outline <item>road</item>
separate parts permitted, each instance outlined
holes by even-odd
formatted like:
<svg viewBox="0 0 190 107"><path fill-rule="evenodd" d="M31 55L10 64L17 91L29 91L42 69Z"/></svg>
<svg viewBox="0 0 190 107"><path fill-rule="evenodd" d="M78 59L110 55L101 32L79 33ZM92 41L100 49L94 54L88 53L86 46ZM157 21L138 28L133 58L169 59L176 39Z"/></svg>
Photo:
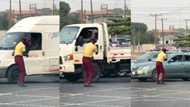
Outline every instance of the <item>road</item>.
<svg viewBox="0 0 190 107"><path fill-rule="evenodd" d="M94 84L94 87L86 88L84 88L82 83L74 83L72 84L65 81L62 82L60 86L60 103L61 107L114 107L189 107L190 105L190 86L189 82L185 82L180 80L171 81L167 81L165 85L157 85L153 82L141 82L135 81L129 82L129 79L122 78L112 79L102 79L98 82Z"/></svg>
<svg viewBox="0 0 190 107"><path fill-rule="evenodd" d="M8 84L5 79L0 79L0 107L59 107L59 81L57 77L55 76L29 76L31 77L27 77L27 84L26 82L27 87L19 87L15 84Z"/></svg>
<svg viewBox="0 0 190 107"><path fill-rule="evenodd" d="M180 80L172 80L166 82L166 85L157 85L153 82L139 82L135 80L130 81L130 78L103 78L98 82L94 83L94 87L84 88L82 82L74 83L67 82L66 80L59 82L59 79L55 76L34 76L30 77L27 77L27 87L22 88L17 86L16 84L8 84L5 79L0 79L0 107L190 107L190 86L189 81L185 82Z"/></svg>

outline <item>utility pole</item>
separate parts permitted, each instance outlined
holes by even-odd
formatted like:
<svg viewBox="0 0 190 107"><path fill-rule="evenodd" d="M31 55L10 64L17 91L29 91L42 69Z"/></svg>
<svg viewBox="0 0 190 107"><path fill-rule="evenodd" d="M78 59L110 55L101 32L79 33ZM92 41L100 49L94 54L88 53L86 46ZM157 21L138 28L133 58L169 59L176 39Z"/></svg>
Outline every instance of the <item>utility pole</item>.
<svg viewBox="0 0 190 107"><path fill-rule="evenodd" d="M83 23L84 19L83 21L84 15L84 9L83 4L83 0L81 0L81 9L80 16L81 14L80 18L80 22Z"/></svg>
<svg viewBox="0 0 190 107"><path fill-rule="evenodd" d="M153 16L155 21L154 20L155 25L155 29L154 32L155 36L154 41L155 45L157 45L157 35L158 37L157 33L158 35L157 28L157 20L158 16L161 16L163 14L159 14L155 13L156 14L152 14L149 16Z"/></svg>
<svg viewBox="0 0 190 107"><path fill-rule="evenodd" d="M12 23L12 0L10 0L10 5L9 12L9 16L10 26Z"/></svg>
<svg viewBox="0 0 190 107"><path fill-rule="evenodd" d="M53 0L53 6L52 13L54 16L55 12L55 0Z"/></svg>
<svg viewBox="0 0 190 107"><path fill-rule="evenodd" d="M126 0L124 0L124 15L125 19L127 15L127 7Z"/></svg>
<svg viewBox="0 0 190 107"><path fill-rule="evenodd" d="M92 0L90 0L91 13L91 18L92 24L94 22L94 18L93 11L93 4Z"/></svg>
<svg viewBox="0 0 190 107"><path fill-rule="evenodd" d="M162 30L161 37L162 35L162 43L163 49L165 46L165 41L164 28L164 20L166 19L162 18L161 17Z"/></svg>
<svg viewBox="0 0 190 107"><path fill-rule="evenodd" d="M19 0L19 19L21 19L22 15L21 2L21 0Z"/></svg>
<svg viewBox="0 0 190 107"><path fill-rule="evenodd" d="M188 21L190 21L190 19L185 19L185 23L186 27L185 32L185 36L189 35L188 34Z"/></svg>

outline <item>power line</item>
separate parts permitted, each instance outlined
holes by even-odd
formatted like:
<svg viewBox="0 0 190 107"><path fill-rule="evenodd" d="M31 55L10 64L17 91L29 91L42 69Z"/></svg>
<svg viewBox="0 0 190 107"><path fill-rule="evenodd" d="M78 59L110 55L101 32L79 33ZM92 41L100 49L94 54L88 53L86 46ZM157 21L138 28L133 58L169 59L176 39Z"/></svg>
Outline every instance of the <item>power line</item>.
<svg viewBox="0 0 190 107"><path fill-rule="evenodd" d="M155 36L154 43L157 44L157 33L158 35L157 30L157 20L158 16L161 16L163 14L157 13L153 14L150 14L150 16L153 16L155 20L154 22L155 24L155 28L154 32Z"/></svg>

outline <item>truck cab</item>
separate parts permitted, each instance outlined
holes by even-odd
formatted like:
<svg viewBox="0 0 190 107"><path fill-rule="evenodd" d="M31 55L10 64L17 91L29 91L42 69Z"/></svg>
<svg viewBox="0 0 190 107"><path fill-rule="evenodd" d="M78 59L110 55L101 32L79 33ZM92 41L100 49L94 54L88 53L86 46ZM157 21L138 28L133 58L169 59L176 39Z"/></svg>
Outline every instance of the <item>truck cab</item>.
<svg viewBox="0 0 190 107"><path fill-rule="evenodd" d="M59 43L58 35L57 35L59 31L59 17L57 16L40 16L36 17L31 17L23 19L17 23L6 32L6 33L0 41L0 76L8 78L8 82L13 82L17 80L17 76L19 71L17 66L15 63L13 53L15 47L18 42L24 37L29 39L31 44L29 54L28 52L29 57L24 57L25 66L26 70L26 75L30 75L49 74L58 74L59 66L59 54L55 54L59 52L59 47L58 43Z"/></svg>
<svg viewBox="0 0 190 107"><path fill-rule="evenodd" d="M109 47L110 42L109 40L110 36L108 33L107 23L91 23L89 24L78 24L68 25L63 28L60 33L60 70L61 74L60 75L70 81L75 81L82 77L83 73L82 61L84 44L88 42L89 42L90 38L95 37L97 38L96 47L97 45L97 51L94 55L93 57L94 59L94 65L96 69L97 73L97 78L101 76L102 75L107 74L103 71L107 71L105 70L108 66L112 66L112 62L115 63L119 62L121 60L119 59L114 60L114 58L110 56L110 45Z"/></svg>

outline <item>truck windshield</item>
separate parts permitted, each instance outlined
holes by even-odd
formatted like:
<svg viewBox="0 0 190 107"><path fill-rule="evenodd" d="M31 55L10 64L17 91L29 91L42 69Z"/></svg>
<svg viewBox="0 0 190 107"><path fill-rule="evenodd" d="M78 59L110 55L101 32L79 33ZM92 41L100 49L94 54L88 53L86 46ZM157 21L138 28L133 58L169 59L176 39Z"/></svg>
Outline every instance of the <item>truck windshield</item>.
<svg viewBox="0 0 190 107"><path fill-rule="evenodd" d="M19 42L22 38L23 37L22 33L7 33L0 41L0 49L3 50L10 50L14 49L14 48L18 41Z"/></svg>
<svg viewBox="0 0 190 107"><path fill-rule="evenodd" d="M73 39L74 41L79 30L79 27L65 27L61 30L60 35L60 43L63 44L69 44L73 42Z"/></svg>

